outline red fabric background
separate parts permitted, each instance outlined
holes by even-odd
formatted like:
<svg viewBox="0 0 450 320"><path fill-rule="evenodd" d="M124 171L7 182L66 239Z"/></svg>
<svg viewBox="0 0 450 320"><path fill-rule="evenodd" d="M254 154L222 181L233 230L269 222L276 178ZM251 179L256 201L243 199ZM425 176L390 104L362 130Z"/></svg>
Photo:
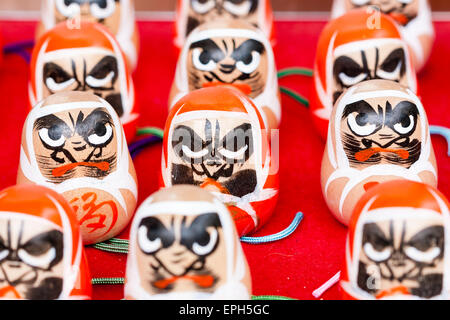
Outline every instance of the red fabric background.
<svg viewBox="0 0 450 320"><path fill-rule="evenodd" d="M290 98L282 96L283 117L280 133L280 170L281 186L279 202L272 219L256 236L271 234L280 231L289 225L297 212L302 211L305 217L296 232L288 238L274 243L262 245L243 245L252 273L254 295L281 295L301 299L314 299L311 292L340 270L344 251L345 227L338 223L328 211L320 189L320 165L324 144L314 130L308 111ZM135 74L136 96L142 110L140 126L154 126L163 128L167 114L167 100L176 65L176 51L172 45L172 22L140 22L141 44L140 64ZM27 113L27 89L28 67L22 58L16 55L8 55L0 68L0 111L0 189L15 184L19 158L19 150L22 126ZM447 105L450 97L449 83L450 65L447 60L450 53L450 22L436 22L437 36L435 48L428 67L419 77L422 96L431 124L450 127L450 116ZM296 22L276 22L277 45L275 51L278 69L294 66L312 67L318 36L325 22ZM135 160L139 183L139 204L158 188L158 173L160 169L161 144L143 151ZM123 277L127 255L107 253L91 248L86 248L92 277ZM33 38L35 22L12 22L0 21L0 28L6 44ZM445 140L435 136L433 140L439 168L439 188L445 195L450 196L450 186L448 182L450 167ZM117 285L94 286L94 299L122 299L124 286ZM291 87L308 98L311 82L310 78L294 76L280 81L281 85ZM335 286L323 295L322 299L339 299L339 289ZM127 238L127 230L120 237Z"/></svg>

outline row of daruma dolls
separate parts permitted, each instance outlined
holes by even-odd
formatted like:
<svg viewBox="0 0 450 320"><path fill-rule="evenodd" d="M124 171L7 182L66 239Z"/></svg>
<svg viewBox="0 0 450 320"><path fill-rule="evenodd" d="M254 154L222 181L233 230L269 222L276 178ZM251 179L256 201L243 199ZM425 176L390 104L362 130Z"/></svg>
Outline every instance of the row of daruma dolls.
<svg viewBox="0 0 450 320"><path fill-rule="evenodd" d="M177 35L177 43L183 39L164 133L161 172L161 191L150 196L138 209L131 224L129 252L126 275L125 296L132 299L185 298L245 299L251 297L251 282L248 267L237 237L255 231L268 220L275 206L278 192L277 159L271 155L270 130L278 128L281 114L273 53L268 29L251 26L242 20L215 19L210 23L200 24L191 32L193 10L206 14L218 6L233 8L227 1L192 1L179 7L187 9L185 30ZM342 285L347 298L419 297L424 298L446 297L447 287L448 203L436 189L437 171L425 111L417 95L414 66L416 58L403 36L402 28L391 18L379 13L377 31L368 27L367 22L374 15L360 8L330 22L320 37L315 68L315 86L317 97L311 109L320 133L327 137L322 172L324 195L331 210L340 221L350 226ZM33 53L30 86L31 109L24 126L17 186L6 190L0 198L0 211L5 212L3 261L11 273L5 276L7 284L0 292L6 298L88 298L90 294L89 274L81 245L103 241L120 233L133 218L137 201L137 178L126 144L134 138L137 116L131 74L132 60L109 30L98 24L81 21L76 29L66 22L58 24L42 35ZM269 12L267 2L243 1L250 4L248 16L256 15L261 5ZM121 9L125 1L105 1ZM54 10L59 10L68 1L56 1Z"/></svg>

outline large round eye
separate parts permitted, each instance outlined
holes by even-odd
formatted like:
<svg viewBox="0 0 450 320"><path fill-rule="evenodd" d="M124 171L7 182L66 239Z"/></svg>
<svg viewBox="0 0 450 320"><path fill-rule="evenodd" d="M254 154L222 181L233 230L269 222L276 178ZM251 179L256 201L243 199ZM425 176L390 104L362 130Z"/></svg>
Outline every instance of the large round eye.
<svg viewBox="0 0 450 320"><path fill-rule="evenodd" d="M369 124L367 121L367 115L363 113L359 113L355 118L354 113L348 115L347 122L349 127L356 135L361 136L366 136L370 135L374 133L376 129L376 125L374 124Z"/></svg>
<svg viewBox="0 0 450 320"><path fill-rule="evenodd" d="M351 0L352 4L356 6L361 6L366 5L371 1L369 0Z"/></svg>
<svg viewBox="0 0 450 320"><path fill-rule="evenodd" d="M344 86L349 87L357 84L361 82L367 78L367 74L365 73L360 73L356 75L349 75L343 72L340 72L338 76Z"/></svg>
<svg viewBox="0 0 450 320"><path fill-rule="evenodd" d="M399 123L394 124L394 130L400 134L403 135L407 134L411 132L415 125L415 121L413 116L411 115L407 116L409 117L403 117Z"/></svg>
<svg viewBox="0 0 450 320"><path fill-rule="evenodd" d="M217 64L214 60L210 58L211 57L206 58L201 55L202 53L202 49L200 48L195 48L192 53L194 67L199 70L206 71L211 71L215 69Z"/></svg>
<svg viewBox="0 0 450 320"><path fill-rule="evenodd" d="M200 158L206 156L208 153L208 149L203 149L197 152L192 151L190 148L185 145L182 145L182 150L185 156L190 157L188 158L195 159Z"/></svg>
<svg viewBox="0 0 450 320"><path fill-rule="evenodd" d="M102 145L106 143L111 137L113 133L112 126L108 123L104 123L98 122L95 127L94 129L94 133L88 136L88 142L94 145Z"/></svg>
<svg viewBox="0 0 450 320"><path fill-rule="evenodd" d="M204 256L212 252L213 248L214 249L218 239L218 232L216 228L211 227L209 231L207 230L208 237L205 237L205 241L194 242L192 246L192 249L194 253L200 256Z"/></svg>
<svg viewBox="0 0 450 320"><path fill-rule="evenodd" d="M31 266L41 268L47 268L55 258L56 256L56 252L55 248L52 247L45 253L41 255L36 256L29 253L25 250L23 249L19 249L18 251L18 255L21 260L25 263Z"/></svg>
<svg viewBox="0 0 450 320"><path fill-rule="evenodd" d="M142 251L148 254L154 253L162 247L162 242L160 238L157 238L151 241L148 237L148 228L144 225L143 225L139 227L138 232L138 244Z"/></svg>
<svg viewBox="0 0 450 320"><path fill-rule="evenodd" d="M400 76L402 65L402 60L398 59L397 64L393 70L394 71L391 71L380 69L377 71L377 75L381 78L388 80L393 80L391 81L397 80L401 77Z"/></svg>
<svg viewBox="0 0 450 320"><path fill-rule="evenodd" d="M80 5L74 1L73 2L64 0L56 0L56 7L59 12L64 16L68 18L73 17L79 14L81 10L80 9Z"/></svg>
<svg viewBox="0 0 450 320"><path fill-rule="evenodd" d="M96 18L99 19L103 19L107 18L113 14L115 10L115 0L105 0L100 3L96 2L92 2L90 6L90 10L92 15Z"/></svg>
<svg viewBox="0 0 450 320"><path fill-rule="evenodd" d="M415 261L419 262L430 263L441 254L441 249L437 247L431 248L426 251L422 251L412 246L409 246L405 248L405 254L410 258Z"/></svg>
<svg viewBox="0 0 450 320"><path fill-rule="evenodd" d="M89 76L86 77L86 83L91 87L95 88L99 88L106 87L108 83L110 83L113 78L114 78L115 74L115 72L114 71L110 71L104 78L100 79L94 77L89 75Z"/></svg>
<svg viewBox="0 0 450 320"><path fill-rule="evenodd" d="M390 257L392 253L392 249L390 248L385 248L384 250L380 251L376 250L372 245L372 244L368 242L366 243L365 243L363 247L364 251L368 258L374 261L379 262L387 260Z"/></svg>
<svg viewBox="0 0 450 320"><path fill-rule="evenodd" d="M75 82L75 79L73 78L67 80L63 82L58 83L51 77L47 77L45 81L47 87L53 92L61 91L66 89Z"/></svg>
<svg viewBox="0 0 450 320"><path fill-rule="evenodd" d="M234 3L231 1L225 1L223 6L227 11L234 15L240 16L244 16L249 14L251 7L251 1L246 0L239 3Z"/></svg>
<svg viewBox="0 0 450 320"><path fill-rule="evenodd" d="M235 152L223 148L218 151L220 153L225 157L229 159L237 159L242 157L247 150L248 149L248 145L246 145L243 147Z"/></svg>
<svg viewBox="0 0 450 320"><path fill-rule="evenodd" d="M260 63L261 56L259 52L255 51L252 51L251 56L251 58L246 61L237 61L236 66L242 73L249 74L253 73L258 67Z"/></svg>
<svg viewBox="0 0 450 320"><path fill-rule="evenodd" d="M63 146L66 140L66 139L60 127L58 126L53 126L49 128L41 128L38 132L39 136L43 141L43 142L52 147L59 147Z"/></svg>
<svg viewBox="0 0 450 320"><path fill-rule="evenodd" d="M215 0L192 0L191 2L191 6L194 11L199 14L204 14L208 12L215 7Z"/></svg>

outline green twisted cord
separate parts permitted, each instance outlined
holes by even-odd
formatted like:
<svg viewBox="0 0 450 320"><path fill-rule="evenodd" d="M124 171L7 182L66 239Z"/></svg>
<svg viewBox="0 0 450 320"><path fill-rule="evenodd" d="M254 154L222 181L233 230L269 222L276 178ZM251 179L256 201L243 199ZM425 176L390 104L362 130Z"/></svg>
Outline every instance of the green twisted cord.
<svg viewBox="0 0 450 320"><path fill-rule="evenodd" d="M287 69L283 69L278 72L277 75L279 79L283 78L287 76L294 75L302 75L310 77L314 76L313 75L313 70L306 68L285 68Z"/></svg>
<svg viewBox="0 0 450 320"><path fill-rule="evenodd" d="M138 136L143 135L150 134L158 137L163 138L164 132L162 129L154 127L144 127L146 128L141 128L137 129L137 134Z"/></svg>
<svg viewBox="0 0 450 320"><path fill-rule="evenodd" d="M286 94L295 100L299 103L305 105L303 106L309 107L309 101L305 98L299 94L292 90L288 88L281 86L280 85L280 90L281 92Z"/></svg>

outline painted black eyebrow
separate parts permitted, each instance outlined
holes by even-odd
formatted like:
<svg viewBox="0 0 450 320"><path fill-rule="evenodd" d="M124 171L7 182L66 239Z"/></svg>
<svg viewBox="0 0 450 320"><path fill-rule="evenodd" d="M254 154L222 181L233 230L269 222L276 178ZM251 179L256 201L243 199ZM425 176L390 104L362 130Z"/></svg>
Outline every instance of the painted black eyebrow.
<svg viewBox="0 0 450 320"><path fill-rule="evenodd" d="M364 225L363 230L363 244L367 243L371 243L374 247L374 248L379 250L384 248L387 246L392 245L392 241L386 237L384 233L376 223L369 223Z"/></svg>
<svg viewBox="0 0 450 320"><path fill-rule="evenodd" d="M101 59L92 69L89 73L88 75L98 79L102 79L106 77L111 71L114 72L114 76L112 80L111 81L112 84L114 84L118 77L118 69L117 60L115 57L111 56L106 56Z"/></svg>
<svg viewBox="0 0 450 320"><path fill-rule="evenodd" d="M84 115L80 110L77 120L76 126L76 130L81 136L86 138L95 131L96 125L97 123L113 125L112 119L110 115L105 108L97 108L93 111L83 120Z"/></svg>
<svg viewBox="0 0 450 320"><path fill-rule="evenodd" d="M70 136L72 132L68 125L61 119L55 115L54 114L50 114L48 115L47 115L37 119L33 125L33 129L38 131L39 130L43 128L47 128L48 129L54 126L62 126L64 136Z"/></svg>
<svg viewBox="0 0 450 320"><path fill-rule="evenodd" d="M400 75L402 76L405 74L406 70L405 59L406 61L404 49L402 48L397 48L390 53L382 63L380 67L383 70L389 72L393 72L397 66L399 61L401 61L402 65L400 71Z"/></svg>
<svg viewBox="0 0 450 320"><path fill-rule="evenodd" d="M206 230L207 228L211 227L220 228L222 227L219 216L216 212L212 212L203 214L195 218L193 222L188 226L185 225L186 221L183 219L181 230L181 239L180 243L188 248L192 248L193 243L196 242L202 245L206 245L209 240L209 235ZM213 249L211 252L215 250Z"/></svg>
<svg viewBox="0 0 450 320"><path fill-rule="evenodd" d="M52 248L55 248L55 257L49 265L48 269L50 269L61 261L63 257L63 246L64 248L63 239L63 233L57 230L52 230L47 232L39 234L35 236L22 245L20 245L20 248L25 250L28 253L34 256L38 256L43 254Z"/></svg>
<svg viewBox="0 0 450 320"><path fill-rule="evenodd" d="M165 226L158 218L154 217L148 217L141 220L139 228L143 226L147 227L147 238L152 241L156 239L161 239L163 249L172 245L175 240L175 236L173 230L168 230Z"/></svg>
<svg viewBox="0 0 450 320"><path fill-rule="evenodd" d="M173 137L172 142L172 147L175 148L179 145L186 145L192 150L196 152L202 150L205 146L206 144L200 136L191 128L184 125L178 125L174 130L174 134L171 136ZM184 129L186 133L189 133L190 139L186 141L186 137L182 134L177 134L180 132L184 131ZM177 138L178 136L178 140L174 140Z"/></svg>
<svg viewBox="0 0 450 320"><path fill-rule="evenodd" d="M248 59L251 58L251 54L254 50L255 51L261 54L265 51L264 45L260 42L256 40L252 39L249 39L244 42L236 49L234 51L231 56L235 61L243 61Z"/></svg>
<svg viewBox="0 0 450 320"><path fill-rule="evenodd" d="M72 76L60 66L52 62L48 62L44 64L43 73L44 79L51 77L55 80L56 83L60 83L68 80L72 78Z"/></svg>
<svg viewBox="0 0 450 320"><path fill-rule="evenodd" d="M220 144L223 147L228 150L235 152L237 151L246 145L248 146L244 156L243 161L247 161L253 153L253 144L252 127L250 123L243 123L228 132L223 138ZM238 160L237 158L233 160Z"/></svg>
<svg viewBox="0 0 450 320"><path fill-rule="evenodd" d="M422 230L413 236L407 243L409 246L413 246L421 251L426 251L433 247L439 247L441 250L440 258L443 254L444 240L445 235L444 234L444 226L431 226Z"/></svg>
<svg viewBox="0 0 450 320"><path fill-rule="evenodd" d="M354 60L351 58L347 56L339 56L334 63L333 70L333 74L335 78L335 80L343 86L345 86L342 82L339 77L339 74L343 72L345 74L352 77L355 77L361 74L361 73L365 73L369 74L369 70L366 69Z"/></svg>
<svg viewBox="0 0 450 320"><path fill-rule="evenodd" d="M215 42L211 39L205 39L193 43L191 44L190 49L200 48L204 50L202 54L200 55L206 54L210 56L208 57L212 59L216 62L223 60L226 56L226 55Z"/></svg>
<svg viewBox="0 0 450 320"><path fill-rule="evenodd" d="M413 103L409 101L401 101L401 102L397 104L395 108L392 109L389 116L386 117L388 121L387 121L386 125L392 128L395 124L399 123L404 119L409 117L409 115L412 115L414 119L414 127L412 131L410 132L414 132L417 121L416 122L419 112L417 106Z"/></svg>
<svg viewBox="0 0 450 320"><path fill-rule="evenodd" d="M349 115L354 112L360 113L364 113L375 116L376 114L376 121L374 122L370 122L369 120L369 123L378 123L379 114L375 111L369 103L364 100L360 100L350 104L346 105L344 109L342 118L346 118ZM380 111L382 116L382 110L380 106L378 112L380 113Z"/></svg>

